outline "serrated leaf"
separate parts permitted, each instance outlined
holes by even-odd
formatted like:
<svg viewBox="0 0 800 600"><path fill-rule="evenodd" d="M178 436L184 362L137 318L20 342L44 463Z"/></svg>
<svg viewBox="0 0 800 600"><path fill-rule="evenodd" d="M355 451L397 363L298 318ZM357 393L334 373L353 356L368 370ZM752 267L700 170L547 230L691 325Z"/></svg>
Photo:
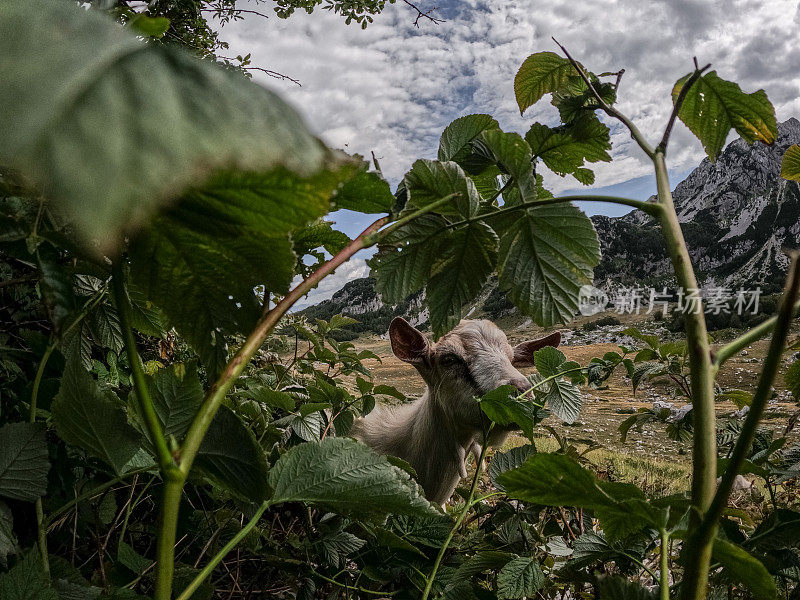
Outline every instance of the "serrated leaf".
<svg viewBox="0 0 800 600"><path fill-rule="evenodd" d="M438 215L426 214L403 227L387 238L376 255L368 262L376 279L376 289L386 303L400 303L410 295L421 290L429 280L432 266L440 254L442 247L448 243L451 233L446 228L448 223Z"/></svg>
<svg viewBox="0 0 800 600"><path fill-rule="evenodd" d="M227 347L224 334L249 333L260 315L260 302L253 289L262 284L274 293L285 293L292 278L295 258L288 232L328 212L330 195L342 179L347 179L353 168L348 166L336 171L302 179L281 168L264 175L249 173L225 173L216 175L203 187L188 192L177 206L156 219L148 231L136 239L131 248L131 273L134 281L146 296L160 307L181 336L189 342L214 378L227 361Z"/></svg>
<svg viewBox="0 0 800 600"><path fill-rule="evenodd" d="M478 296L484 287L496 264L498 239L493 229L481 221L476 221L455 231L444 249L441 258L434 264L426 290L427 299L430 311L430 320L432 331L437 339L459 323L468 304Z"/></svg>
<svg viewBox="0 0 800 600"><path fill-rule="evenodd" d="M269 490L267 483L268 466L264 452L251 432L231 410L222 405L215 416L202 442L196 458L194 466L233 493L251 502L260 502L268 498Z"/></svg>
<svg viewBox="0 0 800 600"><path fill-rule="evenodd" d="M774 600L777 595L777 588L774 580L762 562L737 545L720 539L715 539L712 551L712 558L723 565L723 572L731 579L749 590L757 598L761 600Z"/></svg>
<svg viewBox="0 0 800 600"><path fill-rule="evenodd" d="M404 471L392 465L384 458L357 441L346 438L327 438L321 442L301 444L290 449L280 458L270 472L269 483L274 490L271 502L276 503L296 501L321 504L339 512L368 515L395 514L433 515L438 513L424 497L422 490Z"/></svg>
<svg viewBox="0 0 800 600"><path fill-rule="evenodd" d="M40 286L44 303L51 320L55 328L56 333L60 333L62 326L67 318L75 308L76 304L72 283L72 278L67 268L61 265L56 251L50 245L44 245L35 253L41 276Z"/></svg>
<svg viewBox="0 0 800 600"><path fill-rule="evenodd" d="M534 596L539 589L544 585L545 579L537 560L531 557L517 557L506 564L500 571L497 579L498 589L497 596L499 600L510 600Z"/></svg>
<svg viewBox="0 0 800 600"><path fill-rule="evenodd" d="M467 177L462 169L457 163L450 161L444 162L420 159L413 164L411 170L404 176L404 184L409 196L407 201L417 208L423 208L448 196L453 196L450 201L436 210L438 214L467 217L474 216L477 210L480 197L473 181Z"/></svg>
<svg viewBox="0 0 800 600"><path fill-rule="evenodd" d="M523 63L515 76L514 89L517 102L521 115L528 108L534 104L546 94L558 91L568 84L570 76L575 76L575 71L569 60L552 52L539 52L528 57Z"/></svg>
<svg viewBox="0 0 800 600"><path fill-rule="evenodd" d="M473 143L474 152L497 166L501 174L513 177L513 185L504 192L505 206L535 200L537 196L536 178L534 174L531 150L527 142L519 134L503 132L497 129L483 131Z"/></svg>
<svg viewBox="0 0 800 600"><path fill-rule="evenodd" d="M90 11L56 0L16 0L6 3L0 29L0 55L4 56L0 105L4 106L6 126L0 132L0 162L20 170L67 210L85 240L97 239L99 252L113 253L124 234L147 222L159 207L177 199L188 186L201 183L222 168L265 172L280 167L307 177L339 161L311 134L296 113L277 96L236 73L229 72L210 61L202 61L172 45L142 42L133 32L120 27L100 11Z"/></svg>
<svg viewBox="0 0 800 600"><path fill-rule="evenodd" d="M57 592L49 586L42 574L41 560L37 551L33 550L28 552L17 564L6 573L0 575L0 597L4 600L59 600Z"/></svg>
<svg viewBox="0 0 800 600"><path fill-rule="evenodd" d="M525 137L534 156L541 158L547 167L559 175L573 174L580 177L579 169L587 162L612 161L608 152L611 148L609 129L592 113L585 113L572 122L559 128L551 128L535 122Z"/></svg>
<svg viewBox="0 0 800 600"><path fill-rule="evenodd" d="M152 17L142 13L138 13L125 24L136 32L144 36L159 39L166 33L170 25L170 20L165 17Z"/></svg>
<svg viewBox="0 0 800 600"><path fill-rule="evenodd" d="M518 390L511 385L504 385L485 394L479 401L479 406L489 419L502 426L515 425L519 427L528 438L532 439L534 426L542 418L537 418L538 407L529 400L517 400Z"/></svg>
<svg viewBox="0 0 800 600"><path fill-rule="evenodd" d="M499 475L507 471L517 468L522 465L529 456L536 452L535 446L526 443L525 445L513 448L505 452L497 452L492 456L488 471L493 484L498 490L505 491L503 487L498 480Z"/></svg>
<svg viewBox="0 0 800 600"><path fill-rule="evenodd" d="M151 565L153 561L144 557L134 550L130 545L123 541L119 541L117 559L122 565L123 565L134 573L139 574L144 572Z"/></svg>
<svg viewBox="0 0 800 600"><path fill-rule="evenodd" d="M499 286L522 312L531 316L538 325L547 326L571 320L578 310L578 297L581 286L591 284L594 268L600 261L600 248L596 232L592 223L578 208L570 204L554 204L527 210L518 216L508 229L501 232L499 268Z"/></svg>
<svg viewBox="0 0 800 600"><path fill-rule="evenodd" d="M792 144L786 151L782 159L781 172L781 176L786 179L797 181L800 181L800 145L796 144Z"/></svg>
<svg viewBox="0 0 800 600"><path fill-rule="evenodd" d="M47 475L50 467L44 425L37 423L10 423L0 428L0 496L25 501L33 501L45 494L47 487Z"/></svg>
<svg viewBox="0 0 800 600"><path fill-rule="evenodd" d="M450 123L444 130L441 136L438 153L438 161L454 161L465 167L462 163L471 152L471 142L485 130L499 129L499 124L494 118L486 114L475 114L461 117Z"/></svg>
<svg viewBox="0 0 800 600"><path fill-rule="evenodd" d="M566 423L570 424L574 423L580 413L582 405L582 396L578 387L571 382L563 379L556 379L550 382L550 389L544 396L546 404L556 416Z"/></svg>
<svg viewBox="0 0 800 600"><path fill-rule="evenodd" d="M109 465L117 475L122 474L131 459L136 455L140 448L141 435L130 425L115 395L109 389L101 389L90 375L83 368L78 357L73 354L68 359L59 390L52 404L51 411L59 436L68 443L80 447Z"/></svg>
<svg viewBox="0 0 800 600"><path fill-rule="evenodd" d="M718 394L718 398L722 400L729 400L735 404L738 409L751 405L753 398L753 393L742 390L733 389L729 390L726 390Z"/></svg>
<svg viewBox="0 0 800 600"><path fill-rule="evenodd" d="M5 562L8 556L17 553L18 549L18 542L13 530L13 516L9 507L4 502L0 501L0 561Z"/></svg>
<svg viewBox="0 0 800 600"><path fill-rule="evenodd" d="M368 164L364 163L362 169L351 179L345 182L334 194L332 199L335 209L347 209L369 214L382 213L387 213L391 212L395 199L390 189L389 183L382 178L379 173L367 171Z"/></svg>
<svg viewBox="0 0 800 600"><path fill-rule="evenodd" d="M689 90L680 109L678 116L701 142L712 162L718 157L732 127L748 143L759 141L769 144L773 143L777 137L777 123L774 108L763 89L750 94L743 92L738 84L720 78L715 71L710 71L699 78ZM674 103L690 76L686 75L675 83L672 93Z"/></svg>
<svg viewBox="0 0 800 600"><path fill-rule="evenodd" d="M597 596L598 600L656 600L656 594L636 582L630 581L621 576L606 576L598 579L597 590Z"/></svg>

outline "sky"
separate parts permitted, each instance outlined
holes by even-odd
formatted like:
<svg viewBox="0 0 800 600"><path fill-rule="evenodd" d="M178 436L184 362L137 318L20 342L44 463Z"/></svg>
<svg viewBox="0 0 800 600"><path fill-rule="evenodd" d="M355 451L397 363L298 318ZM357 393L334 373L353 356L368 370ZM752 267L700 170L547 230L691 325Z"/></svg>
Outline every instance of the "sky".
<svg viewBox="0 0 800 600"><path fill-rule="evenodd" d="M748 92L765 88L780 121L800 114L800 8L795 0L591 0L526 0L514 2L495 0L414 0L423 11L437 5L440 25L422 20L414 27L415 12L401 2L387 7L366 30L326 11L299 12L286 21L276 17L271 2L239 1L237 7L269 14L269 19L250 14L219 29L220 37L231 45L226 55L251 54L252 65L281 72L299 81L301 86L253 71L253 79L279 93L302 113L311 129L332 147L367 156L374 152L393 188L417 158L435 158L441 131L456 117L476 113L491 113L505 130L524 134L534 121L555 126L558 114L546 98L520 116L513 92L513 77L525 57L538 51L559 51L550 37L555 37L593 73L624 69L616 107L632 119L650 140L659 140L671 109L670 92L676 80L691 70L693 56ZM595 163L596 184L584 189L574 179L545 174L545 186L555 193L611 193L644 199L656 191L649 162L622 126L602 116L612 130L612 163ZM675 185L704 158L702 147L682 124L677 125L671 138L668 165ZM368 274L363 257L358 256L312 292L301 307L329 297L347 281ZM352 236L372 219L342 211L331 216L339 228ZM627 210L611 204L589 203L582 206L589 214L621 215Z"/></svg>

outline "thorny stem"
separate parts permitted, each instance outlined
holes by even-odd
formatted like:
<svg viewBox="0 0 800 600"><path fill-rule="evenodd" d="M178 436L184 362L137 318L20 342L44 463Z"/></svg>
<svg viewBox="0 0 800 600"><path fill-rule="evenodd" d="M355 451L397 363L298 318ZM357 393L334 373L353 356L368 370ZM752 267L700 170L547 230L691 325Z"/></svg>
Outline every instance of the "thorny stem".
<svg viewBox="0 0 800 600"><path fill-rule="evenodd" d="M705 514L701 524L690 543L706 544L711 542L718 522L725 508L736 477L752 445L759 422L763 414L771 394L771 388L780 366L780 361L787 339L796 301L800 292L800 255L794 253L775 325L774 332L755 393L747 416L730 457L727 467L709 508Z"/></svg>
<svg viewBox="0 0 800 600"><path fill-rule="evenodd" d="M482 472L482 467L488 447L487 440L495 423L491 423L487 429L484 438L480 455L478 459L469 494L461 511L457 519L440 549L430 573L426 578L426 584L420 600L427 600L430 594L435 579L445 553L456 532L460 527L470 509L476 502L474 499L478 481Z"/></svg>
<svg viewBox="0 0 800 600"><path fill-rule="evenodd" d="M455 197L461 195L458 193L453 193L421 208L393 222L386 228L371 234L364 239L364 247L370 246L378 242L405 225L421 216L430 212L448 203Z"/></svg>
<svg viewBox="0 0 800 600"><path fill-rule="evenodd" d="M208 578L219 563L239 544L256 525L265 511L269 508L270 502L264 501L249 522L212 558L200 572L175 600L188 600L196 589Z"/></svg>

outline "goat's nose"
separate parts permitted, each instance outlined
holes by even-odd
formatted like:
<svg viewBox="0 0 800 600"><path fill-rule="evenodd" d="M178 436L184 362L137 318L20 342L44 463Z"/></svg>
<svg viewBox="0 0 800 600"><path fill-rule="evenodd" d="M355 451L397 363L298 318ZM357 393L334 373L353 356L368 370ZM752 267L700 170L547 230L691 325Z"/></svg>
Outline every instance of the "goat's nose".
<svg viewBox="0 0 800 600"><path fill-rule="evenodd" d="M521 392L526 392L532 387L528 379L524 377L516 377L511 379L509 383Z"/></svg>

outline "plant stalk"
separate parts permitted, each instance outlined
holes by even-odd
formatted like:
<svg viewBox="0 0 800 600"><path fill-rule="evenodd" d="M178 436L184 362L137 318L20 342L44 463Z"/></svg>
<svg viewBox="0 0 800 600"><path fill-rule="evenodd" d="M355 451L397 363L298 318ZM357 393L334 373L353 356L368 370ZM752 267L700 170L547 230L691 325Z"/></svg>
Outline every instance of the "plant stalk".
<svg viewBox="0 0 800 600"><path fill-rule="evenodd" d="M712 363L705 318L701 310L686 312L685 327L687 341L693 409L693 468L691 498L694 509L690 523L690 532L697 529L700 523L700 518L708 510L715 492L717 451L716 444L716 419L714 403L714 367ZM699 288L674 205L669 183L664 152L658 148L654 155L658 197L662 209L659 215L664 236L678 284L685 290L695 290ZM711 543L698 545L687 544L687 560L682 589L685 600L702 600L706 595L708 572L711 556Z"/></svg>
<svg viewBox="0 0 800 600"><path fill-rule="evenodd" d="M669 600L669 534L663 527L660 531L661 546L660 551L660 567L659 590L659 596L660 600Z"/></svg>
<svg viewBox="0 0 800 600"><path fill-rule="evenodd" d="M735 479L751 448L757 428L771 395L771 388L780 366L780 362L788 336L791 322L800 289L800 255L795 252L789 271L784 292L774 326L774 332L755 393L749 411L730 457L727 468L722 478L712 502L700 526L691 542L695 544L712 543L714 530L727 504Z"/></svg>
<svg viewBox="0 0 800 600"><path fill-rule="evenodd" d="M179 510L185 477L178 469L172 469L165 474L165 482L158 533L156 556L156 579L154 600L171 600L172 586L174 571L174 553Z"/></svg>
<svg viewBox="0 0 800 600"><path fill-rule="evenodd" d="M484 441L480 455L477 461L475 473L472 482L469 494L464 506L438 553L431 571L426 578L426 584L420 600L427 600L430 595L433 584L445 553L455 534L465 519L470 509L475 503L474 498L477 487L477 483L482 472L482 467L488 447L488 437L495 423L491 423L484 437Z"/></svg>
<svg viewBox="0 0 800 600"><path fill-rule="evenodd" d="M246 525L216 554L193 580L175 600L188 600L194 592L211 574L216 567L239 542L254 528L263 514L270 506L269 502L265 501Z"/></svg>

